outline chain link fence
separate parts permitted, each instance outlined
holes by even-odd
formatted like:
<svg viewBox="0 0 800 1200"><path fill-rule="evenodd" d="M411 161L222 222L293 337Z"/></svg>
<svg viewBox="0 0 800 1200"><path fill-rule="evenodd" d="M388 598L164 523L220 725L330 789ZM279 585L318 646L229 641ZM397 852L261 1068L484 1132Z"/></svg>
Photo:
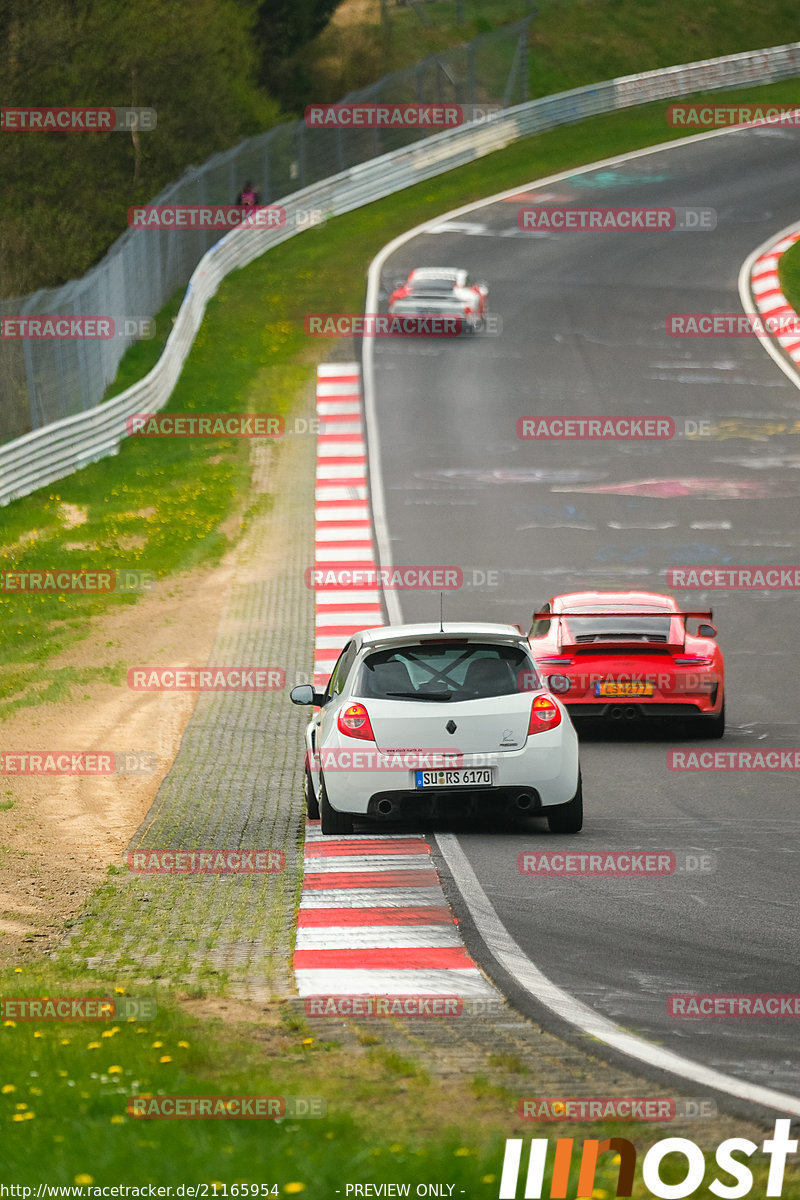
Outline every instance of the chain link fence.
<svg viewBox="0 0 800 1200"><path fill-rule="evenodd" d="M0 317L35 316L101 316L113 319L115 335L108 340L0 341L0 443L97 405L114 379L123 354L135 338L141 321L156 314L179 287L185 286L202 256L220 236L219 230L130 229L115 242L104 259L81 279L21 298L0 300ZM152 204L232 204L246 179L254 181L264 205L363 162L430 135L430 129L310 129L300 120L276 127L208 160L201 168L192 168L158 195ZM467 44L430 57L407 69L390 74L369 87L347 95L341 103L415 103L510 106L527 100L525 54L530 16L501 30L484 34ZM296 213L296 221L309 219Z"/></svg>

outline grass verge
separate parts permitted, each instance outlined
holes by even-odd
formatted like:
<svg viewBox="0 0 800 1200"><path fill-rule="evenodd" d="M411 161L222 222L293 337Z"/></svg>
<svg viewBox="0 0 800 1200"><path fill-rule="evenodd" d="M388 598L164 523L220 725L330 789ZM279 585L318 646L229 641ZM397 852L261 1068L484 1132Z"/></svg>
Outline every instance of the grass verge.
<svg viewBox="0 0 800 1200"><path fill-rule="evenodd" d="M537 1083L514 1062L493 1065L494 1087L476 1076L471 1086L432 1079L424 1067L386 1050L373 1035L356 1050L311 1037L303 1018L285 1006L279 1019L246 1022L239 1011L199 1019L171 999L156 995L157 1015L152 1021L134 1017L96 1021L0 1021L0 1126L3 1136L3 1174L19 1185L82 1184L84 1196L92 1185L206 1185L206 1195L306 1195L312 1200L344 1195L345 1184L386 1183L416 1185L452 1185L451 1196L496 1197L506 1137L552 1137L554 1129L517 1118L518 1098L537 1092ZM301 1097L326 1111L316 1118L190 1120L134 1117L127 1112L130 1097L244 1096L293 1098ZM119 996L113 985L72 977L67 985L44 968L34 985L25 974L0 973L4 997ZM671 1133L663 1126L604 1122L601 1135L630 1138L639 1151ZM591 1195L599 1200L616 1195L618 1168L608 1153L601 1158ZM662 1166L664 1183L679 1183L686 1170L680 1155ZM766 1159L751 1159L755 1180L752 1196L766 1192ZM782 1194L788 1200L800 1196L800 1174L790 1167ZM597 1136L597 1125L569 1123L568 1134L579 1139ZM575 1151L567 1195L576 1196L580 1153ZM653 1195L642 1183L640 1160L633 1192L635 1199ZM720 1174L709 1162L708 1179ZM552 1152L545 1178L551 1179Z"/></svg>
<svg viewBox="0 0 800 1200"><path fill-rule="evenodd" d="M800 242L797 242L780 257L778 264L778 276L781 289L790 305L798 312L800 312Z"/></svg>

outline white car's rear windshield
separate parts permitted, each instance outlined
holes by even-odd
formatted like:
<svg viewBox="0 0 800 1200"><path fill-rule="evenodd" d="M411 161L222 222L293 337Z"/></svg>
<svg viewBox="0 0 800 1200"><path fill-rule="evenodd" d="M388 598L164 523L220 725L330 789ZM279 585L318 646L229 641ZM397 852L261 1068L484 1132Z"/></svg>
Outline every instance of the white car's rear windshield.
<svg viewBox="0 0 800 1200"><path fill-rule="evenodd" d="M522 649L515 646L450 640L409 645L374 652L363 661L355 689L358 695L373 698L440 702L473 700L538 690L542 686L532 661Z"/></svg>

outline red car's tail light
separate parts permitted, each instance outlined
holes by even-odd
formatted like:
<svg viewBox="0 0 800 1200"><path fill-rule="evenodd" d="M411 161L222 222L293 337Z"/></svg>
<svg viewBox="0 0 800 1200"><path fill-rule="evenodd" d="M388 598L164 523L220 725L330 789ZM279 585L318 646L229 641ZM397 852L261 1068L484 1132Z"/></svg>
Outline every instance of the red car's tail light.
<svg viewBox="0 0 800 1200"><path fill-rule="evenodd" d="M359 703L354 703L338 713L337 724L339 731L349 737L371 741L375 740L369 717L365 706Z"/></svg>
<svg viewBox="0 0 800 1200"><path fill-rule="evenodd" d="M561 712L554 700L549 696L545 695L536 697L533 701L528 731L528 736L547 729L553 729L561 723Z"/></svg>
<svg viewBox="0 0 800 1200"><path fill-rule="evenodd" d="M704 666L711 665L713 661L711 657L696 655L677 655L672 658L675 665L688 666Z"/></svg>

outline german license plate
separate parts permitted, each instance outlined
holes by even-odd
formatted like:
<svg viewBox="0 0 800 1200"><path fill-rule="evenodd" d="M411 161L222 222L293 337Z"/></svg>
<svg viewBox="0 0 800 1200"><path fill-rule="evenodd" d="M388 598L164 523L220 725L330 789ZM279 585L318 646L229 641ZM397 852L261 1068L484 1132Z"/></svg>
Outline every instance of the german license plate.
<svg viewBox="0 0 800 1200"><path fill-rule="evenodd" d="M444 787L482 787L491 786L493 782L493 773L491 768L463 768L461 769L451 769L415 772L415 785L417 789Z"/></svg>
<svg viewBox="0 0 800 1200"><path fill-rule="evenodd" d="M593 684L595 697L614 698L647 697L654 695L654 684L645 682L631 682L610 680Z"/></svg>

